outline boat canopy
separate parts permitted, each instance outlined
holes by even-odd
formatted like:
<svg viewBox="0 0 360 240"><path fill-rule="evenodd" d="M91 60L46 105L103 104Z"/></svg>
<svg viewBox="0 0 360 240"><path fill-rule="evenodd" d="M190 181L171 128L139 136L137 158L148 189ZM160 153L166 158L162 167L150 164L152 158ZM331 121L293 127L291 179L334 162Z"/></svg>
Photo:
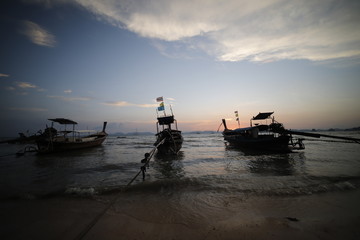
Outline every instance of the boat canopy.
<svg viewBox="0 0 360 240"><path fill-rule="evenodd" d="M256 116L251 119L253 120L262 120L267 119L275 112L267 112L263 113L260 113Z"/></svg>
<svg viewBox="0 0 360 240"><path fill-rule="evenodd" d="M174 123L174 116L166 116L164 117L160 117L156 119L158 119L158 123L161 125L166 125Z"/></svg>
<svg viewBox="0 0 360 240"><path fill-rule="evenodd" d="M56 118L54 119L48 119L48 120L61 124L72 124L74 125L78 123L69 119L61 118Z"/></svg>

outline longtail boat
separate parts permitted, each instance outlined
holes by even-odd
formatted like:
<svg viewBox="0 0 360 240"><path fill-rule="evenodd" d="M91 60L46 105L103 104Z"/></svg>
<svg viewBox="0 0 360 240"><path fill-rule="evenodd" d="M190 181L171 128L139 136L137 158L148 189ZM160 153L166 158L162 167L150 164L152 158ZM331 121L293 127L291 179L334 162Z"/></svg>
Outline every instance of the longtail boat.
<svg viewBox="0 0 360 240"><path fill-rule="evenodd" d="M52 122L51 127L46 127L46 128L40 137L38 137L36 142L38 147L38 152L41 153L58 152L62 152L77 149L88 148L98 146L102 144L108 135L105 131L107 123L108 122L104 122L102 131L98 132L94 132L90 130L75 130L75 125L78 123L70 119L60 118L53 119L47 119ZM56 123L64 126L64 130L58 130L54 127L54 123ZM71 125L72 129L68 130L66 125Z"/></svg>
<svg viewBox="0 0 360 240"><path fill-rule="evenodd" d="M232 145L240 148L241 149L248 150L276 152L290 152L294 150L302 150L306 148L303 142L304 138L296 138L292 135L297 135L318 138L322 137L340 139L358 143L360 143L360 139L352 138L305 132L296 131L285 129L282 123L277 122L274 117L271 117L274 112L261 112L250 119L250 127L233 129L227 129L226 120L222 118L222 123L224 127L223 135L224 139Z"/></svg>
<svg viewBox="0 0 360 240"><path fill-rule="evenodd" d="M157 146L158 153L163 154L178 154L182 146L183 138L180 130L178 130L177 122L172 111L171 105L170 108L172 114L167 116L165 112L165 108L163 100L163 96L157 99L157 101L161 101L160 105L157 109L157 111L163 111L164 115L160 117L158 115L156 126L157 130L156 137L156 141L153 146Z"/></svg>
<svg viewBox="0 0 360 240"><path fill-rule="evenodd" d="M227 128L225 119L222 120L225 128L223 132L224 139L230 143L241 148L248 149L263 151L286 152L291 152L291 150L296 149L301 150L305 148L303 142L302 144L302 139L294 139L288 134L284 133L280 133L282 129L284 129L283 125L275 120L275 118L271 118L272 112L266 112L264 113L260 113L256 116L250 119L250 127L233 129L233 130ZM258 121L266 120L271 119L271 124L265 123L259 123Z"/></svg>

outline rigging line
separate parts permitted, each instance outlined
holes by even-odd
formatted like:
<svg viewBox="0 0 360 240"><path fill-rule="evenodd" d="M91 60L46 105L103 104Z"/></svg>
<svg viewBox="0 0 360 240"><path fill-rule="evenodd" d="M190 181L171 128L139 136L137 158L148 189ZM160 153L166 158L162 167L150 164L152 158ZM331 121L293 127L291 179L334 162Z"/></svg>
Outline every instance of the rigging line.
<svg viewBox="0 0 360 240"><path fill-rule="evenodd" d="M104 210L99 213L86 227L83 231L81 231L77 237L73 240L80 240L84 238L88 232L92 229L105 213L109 210L112 205L116 202L120 195L118 194L117 194L110 203L106 206ZM144 167L148 165L158 146L162 144L165 140L165 138L160 142L150 151L150 155L147 160L143 166ZM135 176L126 186L126 187L130 185L138 176L142 171L141 169ZM123 188L121 192L125 190L127 188Z"/></svg>
<svg viewBox="0 0 360 240"><path fill-rule="evenodd" d="M217 131L218 133L220 129L220 127L221 127L223 123L221 123L218 128Z"/></svg>

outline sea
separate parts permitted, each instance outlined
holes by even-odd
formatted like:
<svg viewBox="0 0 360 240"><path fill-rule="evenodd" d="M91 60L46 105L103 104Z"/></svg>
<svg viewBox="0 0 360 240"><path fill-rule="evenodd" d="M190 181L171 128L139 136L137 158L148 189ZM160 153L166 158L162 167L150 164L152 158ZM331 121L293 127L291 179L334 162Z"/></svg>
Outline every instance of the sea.
<svg viewBox="0 0 360 240"><path fill-rule="evenodd" d="M220 133L203 133L183 133L184 142L181 150L178 155L166 156L154 154L145 173L145 179L140 172L141 162L145 154L154 149L155 135L113 136L109 136L102 146L93 148L53 154L37 154L33 152L27 152L23 155L15 154L23 151L28 145L14 144L0 144L0 200L17 199L40 199L52 197L91 198L102 196L140 192L145 195L160 196L183 193L195 193L199 195L206 192L216 194L216 199L221 199L224 195L234 194L240 196L293 196L310 195L320 193L351 191L360 187L360 144L336 139L317 139L305 137L305 149L292 152L279 154L244 152L230 145L225 141ZM351 131L337 132L324 132L324 134L360 138L360 132ZM213 204L214 198L201 198L204 204Z"/></svg>

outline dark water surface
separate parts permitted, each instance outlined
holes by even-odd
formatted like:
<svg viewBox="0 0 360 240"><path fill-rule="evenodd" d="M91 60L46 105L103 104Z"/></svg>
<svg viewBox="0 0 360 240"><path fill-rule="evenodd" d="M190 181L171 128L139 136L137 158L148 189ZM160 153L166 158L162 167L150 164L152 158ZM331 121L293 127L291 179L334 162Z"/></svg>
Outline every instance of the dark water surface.
<svg viewBox="0 0 360 240"><path fill-rule="evenodd" d="M307 149L287 154L261 154L245 153L228 145L223 139L221 134L184 134L184 142L183 147L178 156L166 157L155 155L146 173L146 178L144 182L141 175L132 183L128 190L145 192L160 192L166 194L171 194L175 192L183 192L185 197L187 192L213 192L218 195L232 193L262 196L282 196L305 195L322 192L345 191L360 188L360 144L331 141L327 142L317 139L304 140ZM34 153L28 153L20 157L15 156L15 153L24 148L24 145L0 144L0 199L18 198L33 199L60 195L89 197L121 191L139 171L144 154L150 151L155 140L155 136L129 136L124 138L109 137L101 147L58 154L38 155ZM360 132L332 132L327 134L360 138ZM209 204L213 199L203 200ZM208 199L212 195L206 195Z"/></svg>

